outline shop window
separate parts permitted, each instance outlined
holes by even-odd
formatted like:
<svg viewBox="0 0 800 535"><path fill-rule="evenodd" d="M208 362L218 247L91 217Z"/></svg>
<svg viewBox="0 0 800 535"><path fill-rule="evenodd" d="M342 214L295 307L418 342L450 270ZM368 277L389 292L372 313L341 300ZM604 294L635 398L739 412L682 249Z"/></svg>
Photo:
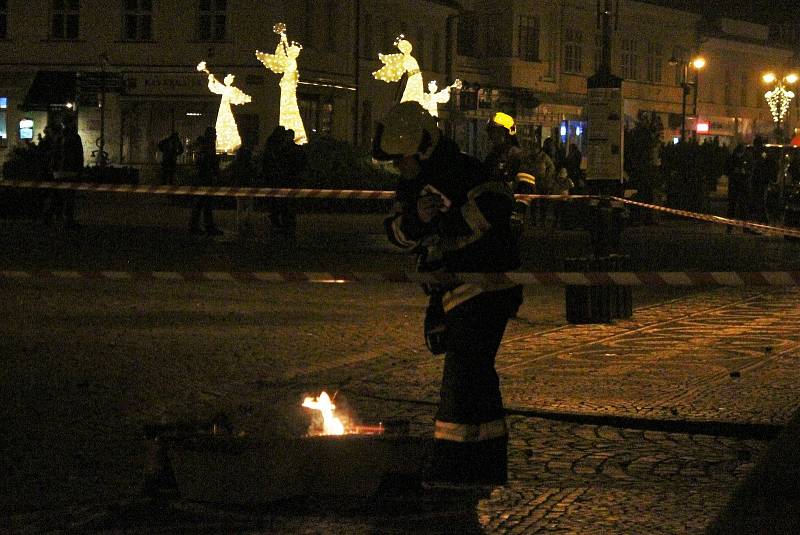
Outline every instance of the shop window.
<svg viewBox="0 0 800 535"><path fill-rule="evenodd" d="M7 139L7 112L8 102L7 97L0 97L0 142L4 143Z"/></svg>
<svg viewBox="0 0 800 535"><path fill-rule="evenodd" d="M53 0L52 4L51 25L51 33L50 37L54 39L78 39L79 35L80 21L80 5L79 0Z"/></svg>
<svg viewBox="0 0 800 535"><path fill-rule="evenodd" d="M199 0L197 39L204 41L220 41L224 40L226 36L227 8L227 0Z"/></svg>
<svg viewBox="0 0 800 535"><path fill-rule="evenodd" d="M320 96L312 95L301 96L298 96L298 106L308 137L313 139L314 137L331 135L332 131L334 106L332 101L326 100L322 100Z"/></svg>
<svg viewBox="0 0 800 535"><path fill-rule="evenodd" d="M540 51L539 46L540 36L539 21L538 17L524 16L518 17L518 42L517 57L532 62L538 62L540 57Z"/></svg>
<svg viewBox="0 0 800 535"><path fill-rule="evenodd" d="M124 4L123 25L123 39L127 41L147 41L152 39L152 0L125 0Z"/></svg>
<svg viewBox="0 0 800 535"><path fill-rule="evenodd" d="M564 72L578 74L582 73L582 34L579 30L565 29L564 60Z"/></svg>
<svg viewBox="0 0 800 535"><path fill-rule="evenodd" d="M7 0L0 0L0 39L8 39L8 4Z"/></svg>

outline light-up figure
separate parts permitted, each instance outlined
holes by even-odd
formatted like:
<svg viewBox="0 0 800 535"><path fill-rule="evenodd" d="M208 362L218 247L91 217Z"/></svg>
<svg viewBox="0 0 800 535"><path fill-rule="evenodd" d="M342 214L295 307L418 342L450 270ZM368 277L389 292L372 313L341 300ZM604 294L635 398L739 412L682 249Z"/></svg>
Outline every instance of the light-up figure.
<svg viewBox="0 0 800 535"><path fill-rule="evenodd" d="M405 89L401 98L401 102L410 101L415 101L423 104L424 93L423 78L417 60L411 55L412 47L411 43L401 34L394 43L401 53L387 54L379 53L379 58L385 65L373 73L374 78L387 82L398 82L404 74L408 74Z"/></svg>
<svg viewBox="0 0 800 535"><path fill-rule="evenodd" d="M274 55L256 50L255 55L266 68L277 74L284 73L279 83L281 91L279 125L294 131L295 135L294 142L299 145L304 144L308 141L297 103L297 88L299 76L297 63L297 59L302 49L301 45L293 41L289 44L285 31L286 27L280 22L273 27L273 31L281 36Z"/></svg>
<svg viewBox="0 0 800 535"><path fill-rule="evenodd" d="M232 85L235 78L233 74L226 75L222 83L218 81L214 75L207 70L205 61L198 63L197 70L208 74L208 88L213 93L218 94L222 96L215 127L217 132L216 149L217 153L224 153L233 154L241 145L241 140L235 120L230 105L238 105L251 102L251 97Z"/></svg>
<svg viewBox="0 0 800 535"><path fill-rule="evenodd" d="M428 92L423 94L423 100L421 103L426 110L434 117L438 117L438 105L446 103L449 101L450 97L451 88L461 89L463 83L457 78L454 83L439 91L437 83L435 80L428 82Z"/></svg>

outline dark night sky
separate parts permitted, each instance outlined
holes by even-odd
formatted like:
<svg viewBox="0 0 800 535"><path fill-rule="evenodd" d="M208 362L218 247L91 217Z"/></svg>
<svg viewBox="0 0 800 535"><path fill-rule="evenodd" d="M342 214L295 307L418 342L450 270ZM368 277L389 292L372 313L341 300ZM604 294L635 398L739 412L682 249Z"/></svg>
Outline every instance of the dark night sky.
<svg viewBox="0 0 800 535"><path fill-rule="evenodd" d="M710 15L718 14L724 16L749 20L766 24L783 21L790 19L800 20L797 0L643 0L646 2L679 9L706 13Z"/></svg>

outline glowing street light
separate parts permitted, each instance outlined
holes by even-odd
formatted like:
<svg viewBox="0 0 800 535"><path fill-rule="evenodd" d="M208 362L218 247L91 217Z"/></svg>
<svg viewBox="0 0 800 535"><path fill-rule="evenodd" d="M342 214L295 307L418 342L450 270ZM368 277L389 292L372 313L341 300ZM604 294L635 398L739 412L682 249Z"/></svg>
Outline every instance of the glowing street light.
<svg viewBox="0 0 800 535"><path fill-rule="evenodd" d="M791 85L798 81L798 75L794 73L787 74L780 79L772 72L767 72L762 77L762 81L767 85L776 84L774 88L766 92L764 96L776 125L776 130L782 138L783 134L782 121L788 111L790 102L794 98L795 93L785 87L785 83Z"/></svg>
<svg viewBox="0 0 800 535"><path fill-rule="evenodd" d="M669 65L676 66L681 62L681 77L682 97L681 126L680 142L685 141L686 123L686 109L687 97L692 86L694 86L694 115L697 116L697 100L699 76L699 71L706 66L706 60L701 56L697 56L688 61L683 61L673 57L669 60ZM693 83L688 81L690 67L694 69L695 74Z"/></svg>

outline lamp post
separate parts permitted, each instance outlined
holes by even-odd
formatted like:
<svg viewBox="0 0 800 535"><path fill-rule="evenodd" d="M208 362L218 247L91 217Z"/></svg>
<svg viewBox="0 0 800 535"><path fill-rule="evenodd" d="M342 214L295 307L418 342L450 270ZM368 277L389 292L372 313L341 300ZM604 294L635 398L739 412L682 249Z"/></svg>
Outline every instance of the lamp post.
<svg viewBox="0 0 800 535"><path fill-rule="evenodd" d="M795 84L798 80L798 75L794 73L785 74L782 78L778 78L774 73L768 72L762 76L762 81L766 84L775 84L775 87L764 94L765 99L769 106L775 125L775 130L778 137L778 142L783 142L784 135L782 122L788 110L790 102L795 96L794 92L786 88L785 84Z"/></svg>
<svg viewBox="0 0 800 535"><path fill-rule="evenodd" d="M693 114L697 117L697 100L699 76L699 70L705 67L706 63L705 58L698 56L688 61L678 59L673 56L669 61L669 65L676 66L680 63L681 67L681 80L682 96L681 119L681 127L680 140L682 144L685 140L686 134L686 116L687 98L691 87L694 86L693 105ZM688 79L690 66L695 72L694 81L690 82Z"/></svg>

